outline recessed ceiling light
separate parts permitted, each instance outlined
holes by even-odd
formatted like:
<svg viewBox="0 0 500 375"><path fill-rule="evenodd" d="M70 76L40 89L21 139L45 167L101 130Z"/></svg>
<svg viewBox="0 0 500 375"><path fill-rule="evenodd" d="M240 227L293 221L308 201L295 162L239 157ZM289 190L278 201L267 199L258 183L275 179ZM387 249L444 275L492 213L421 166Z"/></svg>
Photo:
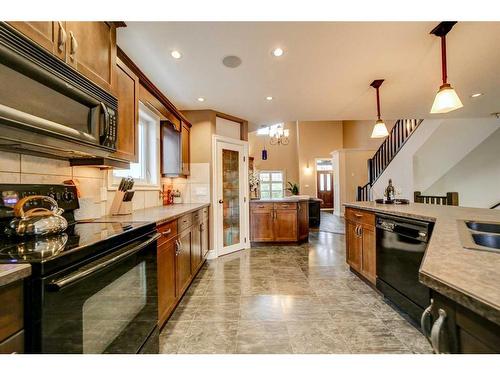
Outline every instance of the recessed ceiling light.
<svg viewBox="0 0 500 375"><path fill-rule="evenodd" d="M269 101L273 100L273 97L272 96L268 96L267 95L266 100Z"/></svg>
<svg viewBox="0 0 500 375"><path fill-rule="evenodd" d="M204 102L205 100L206 99L202 97L198 97L197 100L200 102Z"/></svg>
<svg viewBox="0 0 500 375"><path fill-rule="evenodd" d="M272 53L275 57L279 57L283 55L284 53L283 49L279 48L277 48L273 50Z"/></svg>
<svg viewBox="0 0 500 375"><path fill-rule="evenodd" d="M175 50L174 49L171 53L171 56L176 59L180 59L182 56L182 55L179 51Z"/></svg>
<svg viewBox="0 0 500 375"><path fill-rule="evenodd" d="M481 96L484 94L482 93L475 93L471 95L472 98L476 98Z"/></svg>

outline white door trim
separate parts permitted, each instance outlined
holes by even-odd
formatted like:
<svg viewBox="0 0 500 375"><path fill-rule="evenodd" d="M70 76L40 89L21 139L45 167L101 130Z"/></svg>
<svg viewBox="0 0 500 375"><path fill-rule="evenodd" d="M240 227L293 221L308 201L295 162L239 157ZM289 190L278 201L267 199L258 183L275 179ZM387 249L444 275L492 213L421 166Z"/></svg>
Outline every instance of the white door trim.
<svg viewBox="0 0 500 375"><path fill-rule="evenodd" d="M249 230L249 205L248 166L248 142L218 135L212 135L212 160L213 164L212 173L212 208L212 221L214 224L213 236L214 235L214 254L217 258L230 252L250 247ZM220 181L218 181L218 144L224 144L238 146L242 146L243 150L242 154L244 161L242 166L241 181L243 189L243 195L242 210L240 210L241 223L241 243L228 251L223 251L223 239L220 234L220 229L223 225L222 221L221 206L218 202L221 198L219 195Z"/></svg>

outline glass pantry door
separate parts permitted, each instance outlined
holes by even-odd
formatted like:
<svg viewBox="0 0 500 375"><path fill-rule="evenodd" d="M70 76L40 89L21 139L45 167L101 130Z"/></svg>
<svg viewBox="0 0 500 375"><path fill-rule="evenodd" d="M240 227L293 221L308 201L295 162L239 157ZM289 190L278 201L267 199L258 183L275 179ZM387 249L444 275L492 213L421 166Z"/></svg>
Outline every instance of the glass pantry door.
<svg viewBox="0 0 500 375"><path fill-rule="evenodd" d="M245 177L246 169L246 162L244 154L244 147L240 145L222 142L218 142L217 150L218 206L218 242L219 248L218 255L223 255L244 248L247 237L244 222L244 205L246 201L246 181Z"/></svg>

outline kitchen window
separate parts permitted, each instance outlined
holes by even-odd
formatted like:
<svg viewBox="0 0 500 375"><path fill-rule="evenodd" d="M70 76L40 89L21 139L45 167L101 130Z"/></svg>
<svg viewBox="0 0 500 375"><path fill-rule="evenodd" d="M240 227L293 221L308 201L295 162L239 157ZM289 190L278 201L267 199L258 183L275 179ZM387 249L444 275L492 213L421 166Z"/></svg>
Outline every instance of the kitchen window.
<svg viewBox="0 0 500 375"><path fill-rule="evenodd" d="M284 192L284 173L281 171L259 171L260 189L260 197L264 199L275 198L283 198Z"/></svg>
<svg viewBox="0 0 500 375"><path fill-rule="evenodd" d="M159 172L159 129L160 119L152 112L141 103L140 102L138 137L138 163L130 163L129 169L123 170L113 170L112 175L112 188L117 187L122 177L132 177L135 181L135 186L138 187L158 189L160 179Z"/></svg>

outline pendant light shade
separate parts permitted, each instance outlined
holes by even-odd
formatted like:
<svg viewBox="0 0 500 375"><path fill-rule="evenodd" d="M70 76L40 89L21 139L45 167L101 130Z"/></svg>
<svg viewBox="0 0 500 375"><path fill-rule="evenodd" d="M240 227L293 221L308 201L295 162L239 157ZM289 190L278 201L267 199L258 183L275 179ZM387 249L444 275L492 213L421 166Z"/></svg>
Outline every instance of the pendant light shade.
<svg viewBox="0 0 500 375"><path fill-rule="evenodd" d="M448 84L445 85L442 85L437 93L432 107L430 113L433 114L447 113L460 108L464 106L454 89Z"/></svg>
<svg viewBox="0 0 500 375"><path fill-rule="evenodd" d="M380 114L380 105L379 88L383 82L384 80L383 79L379 79L372 82L370 86L374 87L376 89L377 107L377 115L378 119L375 124L371 135L371 138L383 138L388 136L389 134L386 126L383 120L381 119Z"/></svg>
<svg viewBox="0 0 500 375"><path fill-rule="evenodd" d="M438 114L447 113L463 107L463 104L455 91L447 81L447 66L446 43L446 35L456 23L456 21L449 21L445 22L442 22L435 28L430 33L441 38L442 71L442 84L439 89L434 100L434 102L430 112L432 114Z"/></svg>
<svg viewBox="0 0 500 375"><path fill-rule="evenodd" d="M389 134L386 126L383 120L377 120L374 126L371 136L371 138L384 138L388 136Z"/></svg>

